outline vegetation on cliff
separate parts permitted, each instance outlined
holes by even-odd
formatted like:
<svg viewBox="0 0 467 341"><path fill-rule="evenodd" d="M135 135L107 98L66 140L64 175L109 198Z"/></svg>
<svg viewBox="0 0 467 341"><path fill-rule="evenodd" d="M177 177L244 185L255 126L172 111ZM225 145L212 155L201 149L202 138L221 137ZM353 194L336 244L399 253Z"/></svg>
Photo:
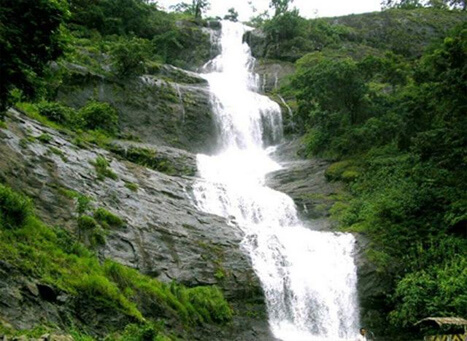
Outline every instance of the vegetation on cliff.
<svg viewBox="0 0 467 341"><path fill-rule="evenodd" d="M194 326L206 323L225 323L231 320L232 311L219 289L213 286L188 288L175 283L165 284L110 260L100 261L92 251L78 240L85 241L59 227L51 227L46 225L35 216L31 201L26 197L0 184L0 246L2 250L1 261L5 263L29 279L49 288L49 300L55 300L57 296L65 294L72 296L63 303L68 305L69 330L73 330L82 317L75 315L71 301L79 302L99 311L112 311L129 324L134 324L125 330L123 326L115 330L107 330L111 340L127 340L126 336L132 335L136 341L139 330L151 329L151 337L141 338L145 340L170 340L175 336L184 337L184 333ZM79 221L87 223L81 234L85 234L98 223L106 228L122 226L123 222L119 217L101 208L96 210L93 218L82 213L86 208L86 200L77 196ZM0 326L0 332L4 331L13 335L15 330ZM81 325L83 330L74 334L94 332ZM170 330L162 326L170 326Z"/></svg>
<svg viewBox="0 0 467 341"><path fill-rule="evenodd" d="M265 23L264 29L271 42L267 50L277 57L287 59L307 53L296 62L297 71L280 92L297 108L293 118L296 133L303 134L303 153L308 156L319 156L335 162L325 174L330 181L340 180L347 183L350 199L336 203L331 211L343 230L366 234L372 241L367 256L377 266L380 276L389 288L379 300L376 309L383 313L384 319L379 321L364 316L364 322L382 333L399 335L413 331L413 323L427 316L467 316L466 278L467 171L467 138L467 29L465 12L422 8L413 10L389 10L381 13L332 19L304 20L294 11ZM414 29L409 30L392 24L378 32L368 30L379 25L378 20L388 20L393 23L412 21ZM427 22L439 38L428 44L421 29ZM447 18L455 18L459 25L446 24ZM448 27L455 27L445 36L440 34ZM293 56L289 54L292 48L298 48ZM380 18L367 23L372 18Z"/></svg>

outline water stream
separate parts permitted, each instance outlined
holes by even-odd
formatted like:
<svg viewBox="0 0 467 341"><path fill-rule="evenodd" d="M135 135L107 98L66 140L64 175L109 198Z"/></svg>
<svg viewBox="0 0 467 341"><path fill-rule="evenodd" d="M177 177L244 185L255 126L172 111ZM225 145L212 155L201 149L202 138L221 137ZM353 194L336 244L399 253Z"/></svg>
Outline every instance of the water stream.
<svg viewBox="0 0 467 341"><path fill-rule="evenodd" d="M274 147L267 147L281 141L282 135L281 113L278 104L259 94L259 77L252 72L254 61L248 46L242 42L242 37L248 28L239 23L223 22L220 43L222 53L206 65L205 77L210 85L212 106L217 118L221 133L220 139L221 151L215 156L198 155L197 160L201 178L195 185L194 193L197 206L200 210L225 217L242 228L245 235L242 246L251 258L254 269L263 285L271 330L278 339L286 341L315 340L353 340L358 330L358 310L356 288L357 277L353 256L355 240L351 234L320 232L305 228L299 220L293 200L286 195L265 186L265 175L282 167L268 156Z"/></svg>

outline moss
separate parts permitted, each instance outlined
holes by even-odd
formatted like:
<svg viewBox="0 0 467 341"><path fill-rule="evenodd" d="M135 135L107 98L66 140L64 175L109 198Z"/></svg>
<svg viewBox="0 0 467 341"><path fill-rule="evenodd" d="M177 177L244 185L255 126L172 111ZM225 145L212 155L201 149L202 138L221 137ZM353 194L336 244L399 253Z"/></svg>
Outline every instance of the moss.
<svg viewBox="0 0 467 341"><path fill-rule="evenodd" d="M117 174L113 172L108 161L102 156L98 156L95 161L91 161L91 164L95 167L98 179L100 180L104 180L105 178L109 178L113 180L119 179L118 178Z"/></svg>
<svg viewBox="0 0 467 341"><path fill-rule="evenodd" d="M15 108L19 110L23 113L29 117L38 121L44 125L53 128L53 129L62 130L62 126L56 123L51 121L45 117L41 115L40 116L39 110L37 106L37 104L26 102L19 102L15 104Z"/></svg>
<svg viewBox="0 0 467 341"><path fill-rule="evenodd" d="M103 208L99 208L94 212L94 217L99 223L102 227L107 228L111 227L116 228L122 227L124 223L122 219L116 215L110 212Z"/></svg>
<svg viewBox="0 0 467 341"><path fill-rule="evenodd" d="M8 127L5 121L4 121L0 119L0 129L8 129Z"/></svg>
<svg viewBox="0 0 467 341"><path fill-rule="evenodd" d="M171 161L165 158L157 156L157 151L153 149L137 147L133 146L126 148L126 149L116 145L111 146L112 151L130 161L135 163L155 170L169 175L175 175L177 171Z"/></svg>
<svg viewBox="0 0 467 341"><path fill-rule="evenodd" d="M132 191L133 192L137 192L139 188L138 184L129 182L127 182L126 184L125 182L125 187Z"/></svg>
<svg viewBox="0 0 467 341"><path fill-rule="evenodd" d="M39 140L41 142L46 144L51 142L53 140L52 136L46 133L41 134L38 138L37 136L37 140Z"/></svg>
<svg viewBox="0 0 467 341"><path fill-rule="evenodd" d="M63 162L68 162L68 160L66 156L63 151L55 147L52 146L48 148L52 153L58 156L62 159Z"/></svg>

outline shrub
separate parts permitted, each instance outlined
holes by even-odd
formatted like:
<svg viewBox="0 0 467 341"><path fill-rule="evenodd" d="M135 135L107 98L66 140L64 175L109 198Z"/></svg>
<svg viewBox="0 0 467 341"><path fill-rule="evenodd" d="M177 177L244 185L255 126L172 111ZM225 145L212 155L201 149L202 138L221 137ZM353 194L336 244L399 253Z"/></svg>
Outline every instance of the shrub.
<svg viewBox="0 0 467 341"><path fill-rule="evenodd" d="M105 228L111 227L115 227L116 228L121 227L124 223L122 219L116 215L110 212L103 208L98 208L94 214L94 218L98 221L101 226Z"/></svg>
<svg viewBox="0 0 467 341"><path fill-rule="evenodd" d="M98 156L95 161L91 162L91 164L95 167L97 174L99 180L103 180L106 178L110 178L114 180L118 178L116 174L109 167L109 163L104 157L100 156Z"/></svg>
<svg viewBox="0 0 467 341"><path fill-rule="evenodd" d="M217 287L213 286L214 287L198 287L187 289L188 297L189 301L193 306L203 317L207 321L222 323L229 321L232 317L232 310L226 302L222 293Z"/></svg>
<svg viewBox="0 0 467 341"><path fill-rule="evenodd" d="M118 129L118 112L110 104L102 102L92 101L85 106L79 110L79 116L82 122L83 127L87 129L98 130L102 130L111 134L115 134Z"/></svg>
<svg viewBox="0 0 467 341"><path fill-rule="evenodd" d="M57 102L42 102L37 105L38 109L40 115L44 116L50 120L62 124L66 124L70 122L73 118L74 114L74 110L73 109L62 104Z"/></svg>
<svg viewBox="0 0 467 341"><path fill-rule="evenodd" d="M98 224L95 219L89 216L85 215L78 217L78 226L81 231L87 231L92 230L98 227Z"/></svg>
<svg viewBox="0 0 467 341"><path fill-rule="evenodd" d="M45 143L49 143L53 140L52 136L48 135L50 134L44 133L42 134L37 138L40 142Z"/></svg>
<svg viewBox="0 0 467 341"><path fill-rule="evenodd" d="M0 227L8 228L9 229L18 228L22 227L25 223L27 219L32 213L32 205L29 199L13 191L9 188L5 186L0 184Z"/></svg>
<svg viewBox="0 0 467 341"><path fill-rule="evenodd" d="M134 37L130 39L121 39L110 52L112 59L113 59L117 75L122 76L126 76L143 73L145 62L149 59L150 55L151 45L149 41L145 39Z"/></svg>
<svg viewBox="0 0 467 341"><path fill-rule="evenodd" d="M354 180L359 176L359 172L356 166L349 160L345 160L331 164L325 171L325 176L328 181L337 181L341 180L345 182L350 182Z"/></svg>
<svg viewBox="0 0 467 341"><path fill-rule="evenodd" d="M125 183L125 187L126 187L132 191L133 192L137 192L139 187L138 184L134 183Z"/></svg>

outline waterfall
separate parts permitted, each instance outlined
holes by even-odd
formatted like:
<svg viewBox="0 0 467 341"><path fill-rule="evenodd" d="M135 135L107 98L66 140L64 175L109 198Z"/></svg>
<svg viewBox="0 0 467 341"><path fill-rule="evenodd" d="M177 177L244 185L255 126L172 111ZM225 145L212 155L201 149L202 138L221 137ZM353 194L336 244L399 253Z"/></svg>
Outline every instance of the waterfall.
<svg viewBox="0 0 467 341"><path fill-rule="evenodd" d="M254 61L247 44L242 43L242 37L248 28L238 23L222 22L221 54L207 64L204 77L208 80L211 92L211 101L221 132L221 151L215 156L198 155L197 160L200 178L194 186L194 195L197 207L203 211L225 217L233 224L240 226L245 235L242 246L251 258L254 269L260 280L264 290L271 330L278 339L286 341L313 340L354 340L358 330L358 313L356 287L356 269L353 258L354 238L349 234L312 231L299 221L293 200L286 195L265 186L265 175L282 167L268 156L273 148L267 146L279 142L282 137L282 123L279 105L259 93L259 77L252 72Z"/></svg>

